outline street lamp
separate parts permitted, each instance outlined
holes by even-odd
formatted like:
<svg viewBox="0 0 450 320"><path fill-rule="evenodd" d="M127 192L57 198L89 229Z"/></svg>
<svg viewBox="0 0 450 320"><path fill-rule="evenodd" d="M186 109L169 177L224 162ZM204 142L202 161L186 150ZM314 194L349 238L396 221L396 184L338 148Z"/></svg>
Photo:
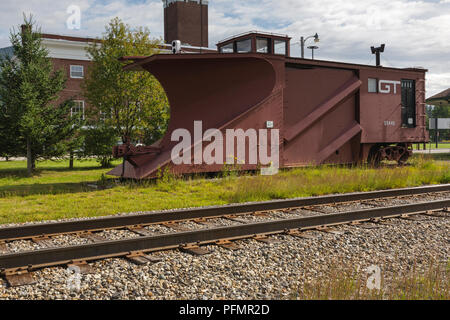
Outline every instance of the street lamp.
<svg viewBox="0 0 450 320"><path fill-rule="evenodd" d="M306 40L311 39L309 38L314 38L314 42L317 43L320 41L319 36L317 33L315 35L305 38L302 36L300 40L301 48L301 58L304 58L304 49Z"/></svg>
<svg viewBox="0 0 450 320"><path fill-rule="evenodd" d="M314 60L314 50L320 48L317 46L308 46L307 48L312 50L312 60Z"/></svg>

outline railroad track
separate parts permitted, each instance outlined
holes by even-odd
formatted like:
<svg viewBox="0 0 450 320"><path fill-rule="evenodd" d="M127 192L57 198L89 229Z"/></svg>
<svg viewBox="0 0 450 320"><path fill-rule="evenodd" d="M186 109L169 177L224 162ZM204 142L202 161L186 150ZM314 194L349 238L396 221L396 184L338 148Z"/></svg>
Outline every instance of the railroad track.
<svg viewBox="0 0 450 320"><path fill-rule="evenodd" d="M271 242L270 235L284 233L294 236L306 237L304 230L317 229L330 232L330 227L337 225L370 221L377 222L381 219L400 217L406 218L414 214L432 214L450 207L450 198L445 194L444 200L432 201L388 207L373 202L373 200L450 192L450 184L444 185L392 190L273 201L214 207L181 210L99 218L76 221L37 224L3 228L0 228L0 272L11 286L33 283L32 271L40 268L61 265L77 266L83 272L91 272L88 262L100 259L116 257L124 257L138 264L156 261L148 253L158 251L179 248L184 251L195 254L204 254L208 253L200 246L208 244L214 244L231 249L237 249L234 240L250 238L265 242ZM92 243L68 246L54 247L51 240L58 235L71 235L89 239ZM15 253L9 252L7 244L20 240L28 240L40 245L43 249ZM354 202L360 202L371 208L361 210L332 213L324 211L320 206L336 206ZM133 233L136 237L117 240L108 240L98 235L101 230L124 230ZM158 225L176 232L163 234L154 234L145 227ZM309 216L297 216L290 218L288 213L296 208L302 208L309 212ZM205 227L198 230L186 230L182 228L182 222L191 222ZM213 219L225 219L235 224L225 226L211 226ZM248 217L260 217L266 221L252 222ZM278 211L284 213L284 218L279 218Z"/></svg>

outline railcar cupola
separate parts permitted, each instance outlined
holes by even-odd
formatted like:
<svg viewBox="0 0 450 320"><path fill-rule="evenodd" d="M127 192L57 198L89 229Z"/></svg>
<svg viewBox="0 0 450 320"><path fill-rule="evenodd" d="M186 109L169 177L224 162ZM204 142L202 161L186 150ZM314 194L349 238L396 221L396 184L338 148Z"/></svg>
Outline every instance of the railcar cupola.
<svg viewBox="0 0 450 320"><path fill-rule="evenodd" d="M290 42L291 38L286 35L253 31L237 35L223 40L217 44L218 50L221 53L254 53L278 55L289 57L290 55Z"/></svg>

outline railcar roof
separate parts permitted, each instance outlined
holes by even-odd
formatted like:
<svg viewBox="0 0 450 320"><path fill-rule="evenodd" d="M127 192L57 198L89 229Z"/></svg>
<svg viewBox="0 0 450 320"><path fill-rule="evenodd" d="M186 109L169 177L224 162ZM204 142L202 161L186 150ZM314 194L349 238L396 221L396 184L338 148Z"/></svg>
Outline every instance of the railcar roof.
<svg viewBox="0 0 450 320"><path fill-rule="evenodd" d="M254 57L258 58L281 59L285 60L287 65L293 67L315 67L313 66L344 69L352 69L356 70L359 69L386 70L400 72L415 72L424 73L429 71L423 68L399 68L368 65L343 62L324 60L315 60L292 57L286 57L278 55L255 53L204 53L200 54L196 53L187 53L185 54L157 54L146 57L123 57L122 60L129 60L134 62L123 68L126 70L139 70L145 64L155 60L184 60L193 59L197 60L202 58L207 59L228 58L232 59L235 58Z"/></svg>
<svg viewBox="0 0 450 320"><path fill-rule="evenodd" d="M379 66L379 67L372 65L358 64L345 62L341 62L328 60L317 60L305 59L293 57L286 57L286 63L302 65L317 66L332 67L336 68L359 69L364 69L385 70L402 71L421 72L423 73L428 72L428 69L420 68L401 68L387 67Z"/></svg>

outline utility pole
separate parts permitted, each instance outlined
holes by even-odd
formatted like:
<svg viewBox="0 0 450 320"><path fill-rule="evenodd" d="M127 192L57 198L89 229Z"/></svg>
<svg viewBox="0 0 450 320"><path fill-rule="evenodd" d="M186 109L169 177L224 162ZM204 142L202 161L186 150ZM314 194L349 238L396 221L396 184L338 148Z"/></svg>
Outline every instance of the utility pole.
<svg viewBox="0 0 450 320"><path fill-rule="evenodd" d="M438 141L439 137L438 124L438 118L436 115L435 122L435 133L436 145L436 149L438 149Z"/></svg>
<svg viewBox="0 0 450 320"><path fill-rule="evenodd" d="M303 60L304 56L304 51L305 41L303 35L300 40L301 48L301 57Z"/></svg>

